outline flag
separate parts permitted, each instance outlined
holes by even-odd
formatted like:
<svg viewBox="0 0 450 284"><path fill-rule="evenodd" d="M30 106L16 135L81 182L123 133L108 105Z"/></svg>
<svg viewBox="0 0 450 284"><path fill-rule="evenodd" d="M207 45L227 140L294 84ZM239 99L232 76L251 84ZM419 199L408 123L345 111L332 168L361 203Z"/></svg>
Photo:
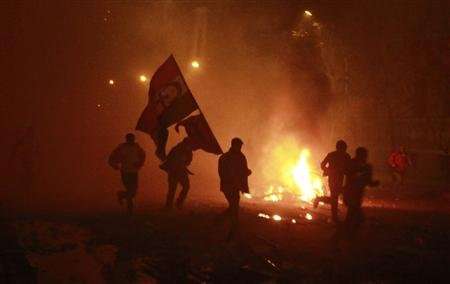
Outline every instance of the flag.
<svg viewBox="0 0 450 284"><path fill-rule="evenodd" d="M194 146L194 150L202 149L207 152L215 154L222 154L223 152L220 146L210 128L203 114L191 116L175 125L175 129L178 133L179 126L183 126L185 129L187 134Z"/></svg>
<svg viewBox="0 0 450 284"><path fill-rule="evenodd" d="M178 122L186 117L198 108L198 106L189 89L177 64L172 54L156 71L151 79L148 94L149 100L137 123L136 130L144 132L151 136L157 147L155 154L162 160L165 160L165 148L168 136L168 127Z"/></svg>

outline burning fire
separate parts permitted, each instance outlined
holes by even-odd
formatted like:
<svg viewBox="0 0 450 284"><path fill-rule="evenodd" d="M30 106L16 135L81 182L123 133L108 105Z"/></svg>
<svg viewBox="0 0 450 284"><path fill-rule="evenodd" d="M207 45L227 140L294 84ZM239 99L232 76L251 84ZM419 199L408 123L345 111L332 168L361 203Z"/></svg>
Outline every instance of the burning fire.
<svg viewBox="0 0 450 284"><path fill-rule="evenodd" d="M278 145L269 153L270 163L265 169L266 176L272 181L270 187L265 191L264 198L265 201L276 202L292 199L307 202L312 202L315 197L324 195L324 186L322 178L319 174L314 172L310 161L311 153L309 149L298 147L294 139L288 139L283 143Z"/></svg>

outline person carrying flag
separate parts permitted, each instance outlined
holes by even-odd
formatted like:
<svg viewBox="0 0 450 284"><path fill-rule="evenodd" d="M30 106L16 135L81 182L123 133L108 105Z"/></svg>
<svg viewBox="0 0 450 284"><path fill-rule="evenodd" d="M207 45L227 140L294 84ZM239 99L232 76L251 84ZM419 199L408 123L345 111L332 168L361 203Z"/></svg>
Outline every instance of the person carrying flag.
<svg viewBox="0 0 450 284"><path fill-rule="evenodd" d="M176 207L181 210L190 188L189 175L192 174L187 167L191 164L193 157L193 149L192 144L189 138L185 138L170 150L166 160L160 165L161 169L167 172L168 176L168 190L165 207L167 209L172 209L175 195L178 184L181 184L182 189L176 201Z"/></svg>

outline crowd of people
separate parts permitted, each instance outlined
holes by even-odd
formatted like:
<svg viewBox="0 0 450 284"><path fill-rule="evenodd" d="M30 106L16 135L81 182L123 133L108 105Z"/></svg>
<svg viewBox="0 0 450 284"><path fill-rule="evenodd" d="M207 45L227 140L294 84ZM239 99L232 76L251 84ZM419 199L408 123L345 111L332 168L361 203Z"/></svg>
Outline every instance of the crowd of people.
<svg viewBox="0 0 450 284"><path fill-rule="evenodd" d="M347 207L347 215L345 219L345 224L352 228L357 228L364 219L361 207L364 194L364 189L368 186L377 186L379 182L372 179L372 168L368 161L368 150L363 147L358 147L353 158L347 153L347 144L340 139L336 144L336 151L330 152L320 164L324 172L324 176L328 177L330 196L317 197L314 201L315 208L320 202L331 204L331 218L339 224L338 211L338 199L341 194L344 198L344 202ZM239 138L232 138L230 150L221 155L218 161L218 172L220 179L220 189L228 203L228 208L216 217L216 223L221 223L227 219L231 222L231 226L227 240L235 238L238 232L239 221L239 205L241 193L249 193L248 177L253 173L248 167L246 158L242 151L243 141ZM193 158L193 146L188 136L173 147L160 167L167 173L168 183L168 189L165 206L165 210L172 210L174 205L178 209L182 208L190 188L189 177L191 173L188 168ZM109 158L109 164L115 169L120 170L122 180L125 190L117 192L117 196L120 203L126 200L128 214L133 214L133 200L136 194L138 185L138 173L145 161L145 152L135 140L135 136L130 133L126 135L126 142L119 145L111 154ZM178 184L182 185L181 190L175 201ZM395 161L400 161L400 157L394 157Z"/></svg>

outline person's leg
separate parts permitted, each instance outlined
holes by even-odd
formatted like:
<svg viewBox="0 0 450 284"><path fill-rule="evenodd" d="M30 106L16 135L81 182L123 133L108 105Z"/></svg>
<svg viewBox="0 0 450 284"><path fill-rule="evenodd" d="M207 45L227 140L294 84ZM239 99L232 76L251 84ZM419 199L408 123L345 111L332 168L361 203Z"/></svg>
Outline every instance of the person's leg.
<svg viewBox="0 0 450 284"><path fill-rule="evenodd" d="M393 185L395 186L393 186L395 190L401 189L401 176L399 172L394 170L393 173Z"/></svg>
<svg viewBox="0 0 450 284"><path fill-rule="evenodd" d="M128 174L128 185L126 194L127 206L127 210L129 215L132 215L134 207L133 200L137 192L138 184L138 174L137 172L133 172Z"/></svg>
<svg viewBox="0 0 450 284"><path fill-rule="evenodd" d="M176 201L177 208L181 209L187 196L188 192L190 188L189 178L187 174L182 174L184 175L179 176L179 181L182 187L182 189L179 195L178 194L177 203Z"/></svg>
<svg viewBox="0 0 450 284"><path fill-rule="evenodd" d="M121 190L117 191L117 195L118 201L120 205L123 205L123 199L125 199L128 186L128 177L127 173L123 172L121 172L121 180L125 190Z"/></svg>
<svg viewBox="0 0 450 284"><path fill-rule="evenodd" d="M338 222L339 221L338 212L338 201L340 192L339 188L335 187L330 189L331 197L330 195L331 212L332 218L334 222Z"/></svg>
<svg viewBox="0 0 450 284"><path fill-rule="evenodd" d="M166 199L166 203L165 207L168 208L172 208L177 185L178 181L177 177L172 173L168 173L168 190Z"/></svg>
<svg viewBox="0 0 450 284"><path fill-rule="evenodd" d="M229 202L229 214L231 223L231 227L228 235L227 240L230 240L234 238L238 232L239 228L239 208L240 196L239 191L232 191L234 192L230 192L228 200Z"/></svg>

